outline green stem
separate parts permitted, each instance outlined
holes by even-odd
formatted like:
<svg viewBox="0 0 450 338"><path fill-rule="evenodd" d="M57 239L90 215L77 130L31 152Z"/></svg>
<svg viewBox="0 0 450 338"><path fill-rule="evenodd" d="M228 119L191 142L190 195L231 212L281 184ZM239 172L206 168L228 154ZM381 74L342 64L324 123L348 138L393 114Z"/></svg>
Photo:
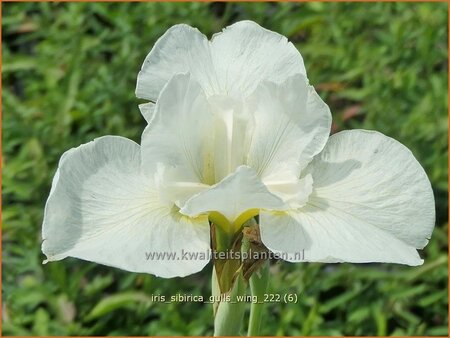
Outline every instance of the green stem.
<svg viewBox="0 0 450 338"><path fill-rule="evenodd" d="M214 327L214 336L236 336L240 335L241 324L244 316L246 303L237 297L246 295L247 283L240 272L235 281L229 295L230 299L223 300L219 303L215 314ZM225 295L221 296L225 298Z"/></svg>
<svg viewBox="0 0 450 338"><path fill-rule="evenodd" d="M257 296L257 302L252 302L251 306L248 331L248 336L256 336L260 335L261 320L262 320L264 301L264 296L267 291L269 276L269 262L267 261L261 267L258 272L253 274L250 278L250 284L252 296Z"/></svg>

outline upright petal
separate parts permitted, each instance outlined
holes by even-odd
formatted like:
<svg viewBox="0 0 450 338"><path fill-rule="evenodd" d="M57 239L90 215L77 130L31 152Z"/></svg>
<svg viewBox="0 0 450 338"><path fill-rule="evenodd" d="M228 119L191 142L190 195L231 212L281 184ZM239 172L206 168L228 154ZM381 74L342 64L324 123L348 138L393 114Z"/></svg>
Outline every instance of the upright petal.
<svg viewBox="0 0 450 338"><path fill-rule="evenodd" d="M254 123L251 147L248 156L248 163L263 177L271 176L281 166L287 166L298 170L304 168L324 147L329 137L331 122L331 114L328 106L324 103L304 76L297 75L291 77L280 85L269 82L263 82L247 100L247 109L251 111L254 117Z"/></svg>
<svg viewBox="0 0 450 338"><path fill-rule="evenodd" d="M51 192L46 205L42 231L42 250L49 261L59 260L69 256L120 268L128 271L149 273L164 277L184 276L200 271L207 263L209 259L193 259L184 253L193 254L209 251L209 224L206 217L191 219L178 213L176 209L170 208L161 204L151 181L141 172L140 146L130 140L120 137L106 136L70 150L63 155L53 181Z"/></svg>
<svg viewBox="0 0 450 338"><path fill-rule="evenodd" d="M260 216L261 237L266 246L277 252L295 252L305 249L304 260L323 262L387 262L417 265L423 263L416 250L426 245L434 227L435 219L435 211L433 194L430 183L423 169L408 149L398 142L377 132L354 130L339 133L332 136L321 154L317 156L304 172L312 175L314 183L314 191L305 207L289 213L262 212Z"/></svg>
<svg viewBox="0 0 450 338"><path fill-rule="evenodd" d="M136 93L137 97L156 101L160 92L169 79L173 76L180 73L190 73L201 85L207 95L228 95L234 97L248 96L261 81L267 80L280 83L293 74L301 74L306 75L302 57L293 44L287 41L285 37L279 34L268 30L251 21L241 21L226 28L220 33L214 35L213 39L210 43L205 36L196 29L184 24L173 26L156 42L153 48L146 58L138 75Z"/></svg>
<svg viewBox="0 0 450 338"><path fill-rule="evenodd" d="M217 86L215 74L211 58L209 42L206 37L197 29L185 24L178 24L168 29L163 36L159 38L145 60L138 75L136 91L136 97L156 101L161 91L165 85L174 75L182 73L189 73L203 85L205 90L213 92L217 90Z"/></svg>
<svg viewBox="0 0 450 338"><path fill-rule="evenodd" d="M276 193L277 187L283 187L295 185L299 187L304 185L298 185L298 179L301 171L323 148L329 136L331 121L331 114L327 105L323 102L303 75L294 75L280 85L269 82L262 83L248 99L247 108L252 114L254 118L252 136L247 160L247 164L256 170L258 174L271 191Z"/></svg>
<svg viewBox="0 0 450 338"><path fill-rule="evenodd" d="M307 76L302 56L291 42L282 35L264 28L252 21L240 21L226 28L220 33L214 35L211 41L211 51L215 70L222 94L238 97L250 95L262 81L270 81L278 84L282 83L289 77L295 74L301 74Z"/></svg>
<svg viewBox="0 0 450 338"><path fill-rule="evenodd" d="M180 212L189 216L195 216L203 213L212 212L218 212L227 218L230 223L233 223L240 215L249 210L256 209L283 209L285 206L282 200L276 196L270 193L257 176L254 170L246 166L240 166L231 174L219 183L213 186L209 189L194 196L188 200Z"/></svg>
<svg viewBox="0 0 450 338"><path fill-rule="evenodd" d="M164 88L157 103L152 123L147 126L142 136L142 156L144 170L150 175L156 174L158 165L163 165L172 171L172 177L180 182L212 183L214 175L213 171L212 142L214 136L210 129L213 123L213 117L210 112L208 102L199 84L188 75L179 74L173 77ZM178 177L173 177L176 171ZM169 168L177 169L175 171Z"/></svg>

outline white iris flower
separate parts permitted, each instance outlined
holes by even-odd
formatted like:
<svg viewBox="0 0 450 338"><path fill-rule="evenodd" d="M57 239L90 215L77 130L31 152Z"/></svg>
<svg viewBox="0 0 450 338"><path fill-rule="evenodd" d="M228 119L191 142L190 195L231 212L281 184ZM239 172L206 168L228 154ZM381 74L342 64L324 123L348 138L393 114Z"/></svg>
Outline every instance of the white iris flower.
<svg viewBox="0 0 450 338"><path fill-rule="evenodd" d="M144 272L164 277L184 276L200 271L208 262L208 258L184 260L182 254L205 252L210 249L210 222L217 224L226 232L236 233L249 218L259 215L261 242L273 252L289 254L287 260L296 261L296 252L304 250L302 261L321 262L385 262L418 265L423 262L417 251L427 244L435 223L434 197L427 175L409 150L397 141L374 131L358 130L340 132L330 137L331 114L328 107L309 84L301 55L285 37L262 28L253 22L243 21L230 26L209 40L197 30L186 25L175 25L159 39L146 59L138 76L136 95L152 102L139 106L148 124L143 134L141 146L123 137L105 136L65 152L61 158L45 209L42 249L49 261L59 260L69 256L137 272ZM148 260L147 252L175 253L179 259Z"/></svg>

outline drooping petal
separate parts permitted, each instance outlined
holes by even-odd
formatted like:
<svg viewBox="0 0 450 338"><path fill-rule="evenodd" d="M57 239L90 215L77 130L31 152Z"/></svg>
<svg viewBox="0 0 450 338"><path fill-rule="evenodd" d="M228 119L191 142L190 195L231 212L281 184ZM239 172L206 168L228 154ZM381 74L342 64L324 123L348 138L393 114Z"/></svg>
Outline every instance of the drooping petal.
<svg viewBox="0 0 450 338"><path fill-rule="evenodd" d="M161 204L151 181L141 172L140 146L132 141L121 137L106 136L68 151L62 157L52 185L52 189L46 205L42 233L43 240L42 250L49 261L59 260L70 256L135 272L144 272L166 277L185 276L199 271L208 263L208 256L203 259L192 259L182 253L194 254L209 251L209 224L207 218L202 216L192 219L178 213L176 209ZM155 255L161 255L158 260Z"/></svg>
<svg viewBox="0 0 450 338"><path fill-rule="evenodd" d="M267 247L277 252L297 252L304 249L304 260L322 262L387 262L417 265L423 263L416 250L426 245L434 227L435 219L434 199L430 183L423 169L408 149L400 143L377 132L354 130L339 133L332 136L321 154L317 156L304 172L312 175L314 183L314 190L305 207L288 213L278 213L264 212L260 213L261 239ZM292 256L288 260L297 261Z"/></svg>
<svg viewBox="0 0 450 338"><path fill-rule="evenodd" d="M156 42L153 48L146 58L138 75L136 93L137 97L156 101L160 92L169 79L176 74L183 73L190 73L201 85L207 95L227 95L233 97L244 97L250 94L262 80L268 80L280 84L288 77L294 74L306 74L302 57L293 44L287 41L285 37L279 34L268 30L251 21L242 21L225 28L221 33L215 34L211 42L201 33L196 29L184 24L173 26Z"/></svg>
<svg viewBox="0 0 450 338"><path fill-rule="evenodd" d="M211 51L218 80L221 85L222 93L233 97L248 96L263 81L269 81L279 84L283 83L287 78L295 74L306 74L302 56L291 42L282 35L264 28L252 21L240 21L226 28L220 33L214 35L211 41Z"/></svg>
<svg viewBox="0 0 450 338"><path fill-rule="evenodd" d="M288 213L263 211L260 213L261 235L262 242L272 251L279 254L282 259L293 262L305 261L310 262L337 263L342 262L361 263L374 262L397 263L411 265L419 265L423 262L420 258L416 249L384 231L380 229L343 212L323 210L325 206L314 207L311 203L295 212Z"/></svg>
<svg viewBox="0 0 450 338"><path fill-rule="evenodd" d="M147 56L138 75L136 91L136 97L156 101L161 91L168 81L176 74L185 73L189 73L209 90L216 90L216 81L213 66L210 54L210 47L207 38L195 28L193 28L185 24L178 24L168 29L163 36L158 39L153 48Z"/></svg>
<svg viewBox="0 0 450 338"><path fill-rule="evenodd" d="M162 92L158 101L152 123L147 126L142 136L142 153L143 167L146 173L152 175L156 173L158 165L163 165L172 172L171 176L179 182L212 183L214 174L213 169L212 146L213 134L210 130L213 123L213 117L209 110L209 104L199 84L188 75L178 74L169 81ZM176 172L179 177L173 177Z"/></svg>
<svg viewBox="0 0 450 338"><path fill-rule="evenodd" d="M269 192L257 176L255 171L249 167L245 166L240 166L231 174L219 183L213 186L209 189L196 195L189 199L180 211L183 215L194 216L209 212L218 212L227 218L230 223L233 223L240 215L249 210L254 209L272 209L276 210L285 208L284 202L280 198Z"/></svg>

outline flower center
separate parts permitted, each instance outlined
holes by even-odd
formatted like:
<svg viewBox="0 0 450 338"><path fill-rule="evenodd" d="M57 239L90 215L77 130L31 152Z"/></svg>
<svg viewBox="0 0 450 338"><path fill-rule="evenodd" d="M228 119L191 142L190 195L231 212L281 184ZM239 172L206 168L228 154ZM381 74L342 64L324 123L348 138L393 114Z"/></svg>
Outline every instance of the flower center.
<svg viewBox="0 0 450 338"><path fill-rule="evenodd" d="M214 171L215 183L219 182L228 175L235 171L238 166L245 164L249 138L249 117L244 113L242 103L227 96L214 95L208 99L211 106L211 109L214 113L214 124L213 128L214 138L213 156L214 160Z"/></svg>
<svg viewBox="0 0 450 338"><path fill-rule="evenodd" d="M261 188L245 188L249 191L253 189L248 198L252 200L262 194L273 194L281 200L279 205L281 209L284 201L286 207L281 210L300 208L305 205L312 191L312 176L308 175L300 179L298 175L300 170L295 163L276 162L270 166L271 170L263 170L259 167L250 166L250 162L258 164L262 161L249 161L249 155L252 144L252 138L255 128L255 121L253 115L249 113L249 107L244 106L241 101L222 95L209 96L208 100L212 114L210 136L203 143L203 164L191 166L199 169L190 171L183 167L172 167L161 164L158 168L155 177L156 184L160 192L160 198L164 203L177 205L181 209L190 198L207 190L213 186L222 184L226 178L236 174L239 167L244 166L254 171L256 180L251 184L256 185L263 183L267 189ZM255 204L252 210L244 211L241 216L244 220L257 214L259 209ZM276 146L268 144L262 151L269 154L269 161ZM240 178L244 180L238 185L246 185L251 183L244 178ZM238 194L241 188L237 187L233 195ZM237 203L233 199L228 203Z"/></svg>

